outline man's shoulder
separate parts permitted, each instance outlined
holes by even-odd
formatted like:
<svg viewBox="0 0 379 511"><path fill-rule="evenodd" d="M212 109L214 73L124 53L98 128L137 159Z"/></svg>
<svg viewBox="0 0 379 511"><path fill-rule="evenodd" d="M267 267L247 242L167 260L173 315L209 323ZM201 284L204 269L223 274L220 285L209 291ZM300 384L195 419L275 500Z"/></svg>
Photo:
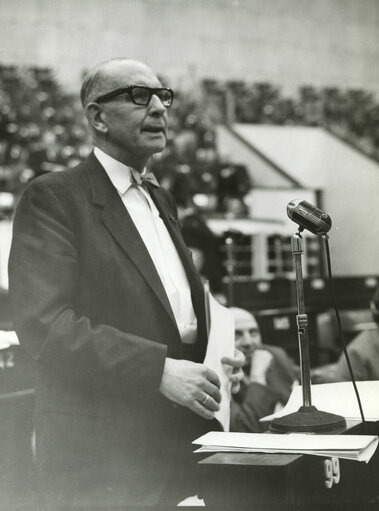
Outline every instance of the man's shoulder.
<svg viewBox="0 0 379 511"><path fill-rule="evenodd" d="M268 351L273 355L279 357L287 357L287 353L286 352L282 347L274 345L268 344L263 344L262 343L261 348Z"/></svg>
<svg viewBox="0 0 379 511"><path fill-rule="evenodd" d="M62 207L68 211L72 211L77 208L81 208L83 204L89 202L91 195L91 190L86 169L89 164L85 161L75 167L60 171L51 172L38 177L34 179L30 182L22 193L17 208L17 212L23 210L27 211L31 208L36 207L40 210L55 208L57 201L62 204Z"/></svg>
<svg viewBox="0 0 379 511"><path fill-rule="evenodd" d="M33 187L46 185L47 186L51 186L52 188L64 186L67 186L73 183L73 182L82 180L85 176L85 171L88 164L86 160L72 168L69 168L61 171L51 172L47 173L36 178L28 185Z"/></svg>
<svg viewBox="0 0 379 511"><path fill-rule="evenodd" d="M61 201L72 204L76 202L80 203L91 195L87 169L90 165L86 159L77 166L60 171L50 172L34 179L27 186L23 193L23 197L41 197L41 201L43 197L53 196Z"/></svg>
<svg viewBox="0 0 379 511"><path fill-rule="evenodd" d="M297 371L295 363L285 350L281 347L273 345L269 345L263 344L262 348L267 350L273 355L275 363L281 366L294 375Z"/></svg>
<svg viewBox="0 0 379 511"><path fill-rule="evenodd" d="M379 328L374 329L370 329L361 331L351 342L348 347L349 352L354 351L360 352L363 350L372 350L379 351Z"/></svg>

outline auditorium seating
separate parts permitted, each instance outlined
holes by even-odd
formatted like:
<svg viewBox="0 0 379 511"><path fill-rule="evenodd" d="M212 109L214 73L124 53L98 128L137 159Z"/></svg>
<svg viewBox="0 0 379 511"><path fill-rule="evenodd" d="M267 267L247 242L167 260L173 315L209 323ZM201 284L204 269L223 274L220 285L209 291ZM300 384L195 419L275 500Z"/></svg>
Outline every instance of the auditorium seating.
<svg viewBox="0 0 379 511"><path fill-rule="evenodd" d="M235 280L232 294L230 294L229 280L224 278L223 289L225 296L233 296L233 305L249 310L255 314L262 331L263 342L271 344L280 345L296 359L298 359L298 343L296 319L297 307L296 282L292 279L280 278L266 279L240 278ZM320 277L304 278L304 292L305 310L308 316L311 364L315 365L334 361L342 350L342 342L339 338L338 326L335 314L333 298L328 279ZM372 316L368 306L378 281L378 277L374 276L356 277L337 277L333 279L344 338L347 343L351 341L362 328L370 328L372 322Z"/></svg>
<svg viewBox="0 0 379 511"><path fill-rule="evenodd" d="M304 296L305 302L308 307L314 308L319 310L323 310L327 309L332 306L332 300L329 283L328 279L324 277L316 277L312 278L305 278L303 282L304 290Z"/></svg>
<svg viewBox="0 0 379 511"><path fill-rule="evenodd" d="M352 277L338 277L335 281L335 289L339 307L346 310L351 309L361 309L368 308L369 301L371 298L379 282L378 278L375 276L371 276L363 277L356 276Z"/></svg>
<svg viewBox="0 0 379 511"><path fill-rule="evenodd" d="M274 309L289 307L294 304L294 283L292 280L283 278L267 279L259 279L247 278L234 281L234 306L244 308L256 312L266 309ZM228 281L224 280L224 292L227 296L228 285Z"/></svg>
<svg viewBox="0 0 379 511"><path fill-rule="evenodd" d="M212 106L217 105L223 114L217 112L215 119L222 117L223 122L232 122L262 124L319 126L323 127L375 160L379 162L379 105L373 93L360 89L342 89L335 87L318 88L310 85L305 85L299 88L298 94L288 98L283 95L279 85L271 83L254 83L230 81L226 82L211 80L204 80L203 88Z"/></svg>
<svg viewBox="0 0 379 511"><path fill-rule="evenodd" d="M286 278L260 279L238 277L233 283L234 291L234 306L243 307L256 311L273 308L296 306L296 284L294 279ZM351 310L368 309L370 300L379 282L379 278L375 276L338 276L333 278L333 284L337 298L338 308L342 310ZM303 278L305 306L310 309L321 311L330 309L334 306L330 281L325 277ZM224 285L225 295L229 284L229 280L224 278Z"/></svg>
<svg viewBox="0 0 379 511"><path fill-rule="evenodd" d="M293 307L286 308L265 310L254 313L261 331L262 339L265 344L280 346L299 364L299 348L297 324L296 320L297 308ZM307 311L308 321L308 335L310 362L312 366L319 364L318 336L316 318L316 313L313 311Z"/></svg>
<svg viewBox="0 0 379 511"><path fill-rule="evenodd" d="M151 164L164 186L170 187L171 175L184 172L189 173L192 193L216 194L217 200L210 203L216 210L223 202L221 196L225 181L222 173L225 168L239 168L239 161L227 162L221 161L216 149L215 125L221 122L245 122L265 124L323 126L370 156L379 161L379 106L370 92L362 90L344 90L333 87L323 89L308 85L301 87L293 97L284 96L278 85L273 83L252 83L245 81L227 81L208 79L198 84L198 89L188 92L176 91L176 99L170 113L170 128L167 148ZM2 99L0 106L0 184L2 191L20 192L27 181L41 173L58 170L77 163L85 157L91 148L78 95L67 94L56 81L51 69L0 64L0 91ZM241 172L241 194L246 193L246 179Z"/></svg>

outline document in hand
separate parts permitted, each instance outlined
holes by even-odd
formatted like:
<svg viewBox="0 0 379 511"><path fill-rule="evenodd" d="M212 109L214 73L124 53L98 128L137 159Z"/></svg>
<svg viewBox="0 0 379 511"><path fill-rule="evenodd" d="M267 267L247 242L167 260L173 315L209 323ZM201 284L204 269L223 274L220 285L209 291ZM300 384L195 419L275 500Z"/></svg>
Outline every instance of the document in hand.
<svg viewBox="0 0 379 511"><path fill-rule="evenodd" d="M373 435L325 435L296 433L282 434L248 433L228 432L209 432L192 443L203 446L194 452L234 452L257 453L269 453L304 454L342 458L352 460L368 462L374 454L378 444L378 437Z"/></svg>
<svg viewBox="0 0 379 511"><path fill-rule="evenodd" d="M312 398L312 404L319 410L325 411L343 416L347 420L360 420L360 414L358 405L353 386L351 382L337 382L339 383L317 384L311 386ZM357 386L360 396L364 414L367 421L375 421L379 420L379 381L358 381ZM269 421L276 417L280 417L297 411L303 403L302 390L301 384L293 388L291 395L285 407L275 414L262 418L261 421Z"/></svg>
<svg viewBox="0 0 379 511"><path fill-rule="evenodd" d="M209 292L206 296L206 300L208 307L210 329L206 354L204 361L205 365L216 372L220 379L221 387L220 385L221 399L220 410L216 412L215 417L220 423L225 431L229 430L230 415L231 385L229 375L231 368L222 364L221 359L225 356L232 357L234 354L234 319L231 311L217 302Z"/></svg>

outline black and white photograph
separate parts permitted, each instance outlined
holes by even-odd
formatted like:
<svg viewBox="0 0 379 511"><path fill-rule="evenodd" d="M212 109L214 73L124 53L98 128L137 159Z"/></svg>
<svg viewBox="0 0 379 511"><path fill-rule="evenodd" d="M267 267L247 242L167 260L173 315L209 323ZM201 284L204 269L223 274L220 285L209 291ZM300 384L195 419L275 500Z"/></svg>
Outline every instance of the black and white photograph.
<svg viewBox="0 0 379 511"><path fill-rule="evenodd" d="M178 508L217 511L376 511L379 504L379 0L0 0L0 511L167 511Z"/></svg>

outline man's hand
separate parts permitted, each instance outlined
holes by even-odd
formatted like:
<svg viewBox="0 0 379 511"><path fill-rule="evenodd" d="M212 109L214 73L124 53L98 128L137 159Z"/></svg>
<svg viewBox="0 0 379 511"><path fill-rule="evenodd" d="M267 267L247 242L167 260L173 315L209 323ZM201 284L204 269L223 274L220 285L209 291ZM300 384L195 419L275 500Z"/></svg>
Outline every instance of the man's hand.
<svg viewBox="0 0 379 511"><path fill-rule="evenodd" d="M258 383L262 385L267 386L267 374L272 362L274 358L272 354L267 350L259 348L254 351L252 357L250 375L250 381L253 382Z"/></svg>
<svg viewBox="0 0 379 511"><path fill-rule="evenodd" d="M242 368L246 362L246 358L244 354L239 350L235 349L234 357L222 357L221 362L231 368L229 378L232 384L231 390L232 394L238 393L240 389L240 383L244 377L244 373Z"/></svg>
<svg viewBox="0 0 379 511"><path fill-rule="evenodd" d="M174 402L190 409L205 419L213 419L215 412L219 410L219 404L221 400L220 387L220 382L216 373L202 364L200 364L185 360L178 360L166 358L160 387L160 391L165 397Z"/></svg>

